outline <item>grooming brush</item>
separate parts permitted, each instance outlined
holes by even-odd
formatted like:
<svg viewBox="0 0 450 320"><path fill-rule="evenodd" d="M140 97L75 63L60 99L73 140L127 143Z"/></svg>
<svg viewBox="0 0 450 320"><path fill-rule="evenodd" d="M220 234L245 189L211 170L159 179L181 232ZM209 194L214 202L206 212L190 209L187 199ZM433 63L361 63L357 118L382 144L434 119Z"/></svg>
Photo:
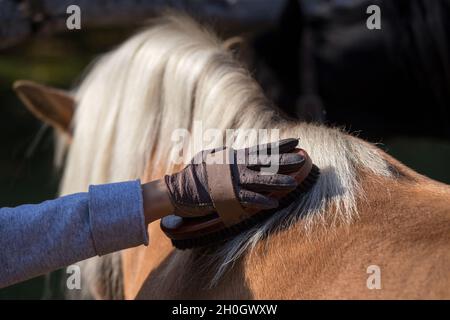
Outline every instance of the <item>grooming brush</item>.
<svg viewBox="0 0 450 320"><path fill-rule="evenodd" d="M207 246L222 243L255 226L263 222L268 218L283 209L286 208L312 188L320 174L319 168L313 164L307 153L301 149L297 149L294 151L305 157L305 163L298 171L291 174L296 180L298 184L297 188L293 191L287 194L282 194L275 192L269 194L270 196L278 198L279 206L274 209L258 211L246 216L237 222L231 225L226 225L216 212L206 216L189 218L172 215L166 217L161 220L161 228L170 239L176 248L181 250Z"/></svg>

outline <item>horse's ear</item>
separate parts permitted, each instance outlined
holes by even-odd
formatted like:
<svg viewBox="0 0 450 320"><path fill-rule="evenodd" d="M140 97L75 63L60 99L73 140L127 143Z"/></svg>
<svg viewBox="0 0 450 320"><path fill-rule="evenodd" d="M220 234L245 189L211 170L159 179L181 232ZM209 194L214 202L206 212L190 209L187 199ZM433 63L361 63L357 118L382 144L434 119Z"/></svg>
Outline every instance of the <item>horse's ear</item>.
<svg viewBox="0 0 450 320"><path fill-rule="evenodd" d="M242 37L240 36L234 36L223 41L222 46L227 50L228 50L232 52L235 58L236 58L245 65L249 66L251 63L252 51L246 40Z"/></svg>
<svg viewBox="0 0 450 320"><path fill-rule="evenodd" d="M226 49L232 51L238 51L244 43L244 39L242 37L238 36L233 36L223 41L222 46Z"/></svg>
<svg viewBox="0 0 450 320"><path fill-rule="evenodd" d="M71 136L71 131L70 126L75 109L75 102L73 97L69 93L62 90L46 86L27 80L19 80L14 82L13 87L19 98L25 105L29 111L42 121L49 124L55 128Z"/></svg>

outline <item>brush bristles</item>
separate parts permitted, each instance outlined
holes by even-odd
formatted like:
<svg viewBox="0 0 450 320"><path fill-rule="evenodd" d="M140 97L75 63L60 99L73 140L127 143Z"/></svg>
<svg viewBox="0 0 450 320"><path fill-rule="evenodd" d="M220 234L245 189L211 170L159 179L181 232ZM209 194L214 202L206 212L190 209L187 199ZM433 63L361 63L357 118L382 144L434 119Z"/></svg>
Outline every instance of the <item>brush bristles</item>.
<svg viewBox="0 0 450 320"><path fill-rule="evenodd" d="M264 221L270 216L281 209L288 207L291 203L299 198L303 194L310 190L317 180L320 174L320 170L317 166L313 165L311 170L307 177L300 183L296 189L278 201L280 206L276 209L263 211L252 216L236 224L212 233L189 239L177 240L172 240L172 244L178 249L183 250L198 247L208 246L214 244L218 244L226 241L244 231L247 230Z"/></svg>

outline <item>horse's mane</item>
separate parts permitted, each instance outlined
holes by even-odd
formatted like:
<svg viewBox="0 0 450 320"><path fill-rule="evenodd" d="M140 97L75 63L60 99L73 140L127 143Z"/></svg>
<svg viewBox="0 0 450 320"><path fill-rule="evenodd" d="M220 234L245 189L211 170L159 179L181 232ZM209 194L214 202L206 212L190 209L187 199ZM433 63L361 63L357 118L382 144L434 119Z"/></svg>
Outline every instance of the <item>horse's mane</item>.
<svg viewBox="0 0 450 320"><path fill-rule="evenodd" d="M214 257L210 256L214 270L210 285L217 283L228 265L253 246L273 228L281 225L290 226L303 216L308 226L327 215L337 222L349 223L357 214L356 201L359 190L356 168L363 167L378 175L390 175L389 168L377 149L337 129L289 120L270 104L257 84L215 35L187 17L171 15L157 20L149 27L131 38L115 50L99 59L94 65L77 90L77 107L74 125L74 138L69 150L61 190L62 194L85 191L89 185L139 178L151 160L151 178L159 178L165 173L170 173L176 167L170 160L174 146L170 138L173 130L179 127L194 131L193 120L201 120L204 129L215 128L224 131L229 128L279 128L282 137L298 137L302 148L306 149L316 165L321 168L322 173L316 185L303 197L289 207L260 225L242 234L215 250ZM116 255L92 259L83 270L92 279L88 282L104 289L93 288L97 295L109 298L120 297L120 265ZM238 147L264 142L238 136L233 146ZM107 273L109 284L100 280ZM186 157L198 151L194 146ZM220 140L213 142L218 146L225 142ZM110 270L105 272L105 264Z"/></svg>

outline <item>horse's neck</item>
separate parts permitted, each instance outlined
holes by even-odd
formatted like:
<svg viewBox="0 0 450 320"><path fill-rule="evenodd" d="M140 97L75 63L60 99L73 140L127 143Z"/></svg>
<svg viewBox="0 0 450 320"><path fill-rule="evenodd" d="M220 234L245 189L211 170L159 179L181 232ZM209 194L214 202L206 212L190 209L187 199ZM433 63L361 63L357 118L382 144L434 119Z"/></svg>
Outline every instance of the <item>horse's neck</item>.
<svg viewBox="0 0 450 320"><path fill-rule="evenodd" d="M362 173L361 179L364 196L358 200L359 216L351 225L334 226L330 231L331 220L324 228L317 227L307 235L303 231L303 220L288 230L272 235L269 240L270 246L260 243L254 252L244 259L246 286L254 298L340 298L437 298L450 297L450 279L448 275L450 235L450 188L418 175L395 161L394 166L401 171L402 176L395 179L376 177ZM373 266L381 268L381 290L372 290L368 288L368 279Z"/></svg>
<svg viewBox="0 0 450 320"><path fill-rule="evenodd" d="M396 178L372 176L361 169L360 176L363 196L358 199L359 217L350 225L332 225L332 215L306 233L303 219L290 228L275 233L258 244L254 250L243 256L221 280L216 288L204 290L203 274L193 262L189 252L173 251L169 242L155 223L150 226L150 236L151 246L128 250L124 254L125 293L127 298L261 298L367 298L450 297L450 278L442 279L450 262L448 247L450 240L450 192L448 187L425 178L387 157L398 174ZM382 290L370 290L367 285L369 276L368 269L372 266L379 266L382 275L381 282Z"/></svg>

